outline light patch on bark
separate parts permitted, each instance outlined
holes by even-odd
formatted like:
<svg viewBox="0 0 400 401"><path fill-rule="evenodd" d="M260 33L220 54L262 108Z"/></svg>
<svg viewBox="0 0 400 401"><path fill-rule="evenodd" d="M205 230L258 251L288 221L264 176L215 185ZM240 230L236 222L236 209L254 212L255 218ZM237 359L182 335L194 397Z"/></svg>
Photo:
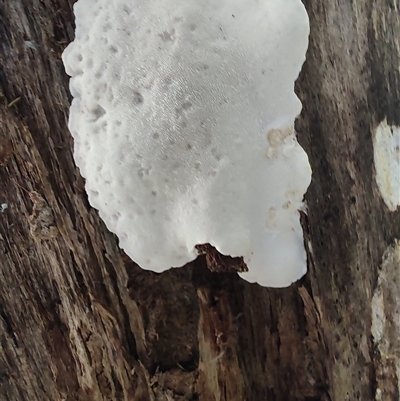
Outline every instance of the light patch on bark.
<svg viewBox="0 0 400 401"><path fill-rule="evenodd" d="M384 119L377 128L374 134L373 144L374 148L374 161L376 172L376 179L378 187L386 204L391 211L395 211L400 204L400 127L394 126L389 126Z"/></svg>
<svg viewBox="0 0 400 401"><path fill-rule="evenodd" d="M40 239L44 240L53 238L57 235L58 231L56 227L55 222L53 211L43 197L35 191L29 193L29 196L33 203L32 213L29 217L30 229L31 236L36 239Z"/></svg>
<svg viewBox="0 0 400 401"><path fill-rule="evenodd" d="M374 361L377 374L377 387L375 398L377 401L381 400L398 399L400 392L400 345L399 341L400 331L400 293L399 289L400 277L400 240L395 240L394 244L388 248L384 255L382 264L379 271L377 286L374 292L371 310L372 316L372 324L371 331L376 352L374 356Z"/></svg>

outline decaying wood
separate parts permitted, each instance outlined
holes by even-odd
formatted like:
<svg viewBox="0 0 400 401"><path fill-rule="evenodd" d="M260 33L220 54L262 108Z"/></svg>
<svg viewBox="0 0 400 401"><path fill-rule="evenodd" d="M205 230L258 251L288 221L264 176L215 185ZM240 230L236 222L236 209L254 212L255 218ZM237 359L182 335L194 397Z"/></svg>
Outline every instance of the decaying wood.
<svg viewBox="0 0 400 401"><path fill-rule="evenodd" d="M218 252L216 248L209 244L201 244L196 246L199 255L205 255L206 264L210 271L218 273L227 272L247 272L248 268L243 259L243 257L232 257L228 255L223 255Z"/></svg>
<svg viewBox="0 0 400 401"><path fill-rule="evenodd" d="M382 201L374 179L372 131L385 117L391 125L400 125L400 6L397 0L322 1L304 0L312 24L307 60L295 88L304 106L295 128L312 164L313 180L306 197L309 213L301 216L310 268L307 276L286 290L268 289L246 283L234 273L210 273L204 255L184 268L159 274L143 271L119 250L116 237L109 233L95 211L88 204L82 180L72 158L73 143L66 126L69 103L68 82L59 56L73 37L72 0L1 0L0 9L0 203L9 206L0 213L0 400L60 401L115 400L161 401L180 400L307 401L399 400L400 354L393 337L393 324L384 327L391 339L380 343L372 334L372 325L381 292L389 291L392 297L398 296L382 277L394 277L390 271L380 274L384 254L400 236L400 212L391 213ZM388 323L393 312L390 298L381 296Z"/></svg>

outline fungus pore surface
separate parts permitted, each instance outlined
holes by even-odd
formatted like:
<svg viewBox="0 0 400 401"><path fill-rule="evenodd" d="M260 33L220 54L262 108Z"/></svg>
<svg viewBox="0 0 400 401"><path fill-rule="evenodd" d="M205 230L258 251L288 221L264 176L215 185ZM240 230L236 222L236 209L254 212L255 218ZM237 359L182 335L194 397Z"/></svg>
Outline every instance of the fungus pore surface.
<svg viewBox="0 0 400 401"><path fill-rule="evenodd" d="M71 77L70 88L73 98L70 111L69 128L74 138L74 158L86 182L86 188L91 205L96 208L110 230L117 234L121 246L131 258L143 268L159 272L186 264L197 256L195 245L209 243L223 254L243 257L250 271L240 275L245 279L266 286L279 287L288 286L306 272L306 258L298 210L303 207L302 199L311 179L311 171L307 156L295 139L294 120L301 110L301 104L294 92L294 84L305 58L309 29L308 17L300 0L151 0L79 0L74 7L76 19L76 37L62 55L66 70Z"/></svg>

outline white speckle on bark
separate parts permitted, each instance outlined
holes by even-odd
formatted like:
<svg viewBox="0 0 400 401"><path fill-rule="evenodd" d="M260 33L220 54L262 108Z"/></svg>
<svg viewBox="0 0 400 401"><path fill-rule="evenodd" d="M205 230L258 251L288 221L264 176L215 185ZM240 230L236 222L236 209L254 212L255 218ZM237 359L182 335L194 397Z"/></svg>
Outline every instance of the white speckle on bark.
<svg viewBox="0 0 400 401"><path fill-rule="evenodd" d="M372 305L372 332L374 339L374 343L378 343L382 340L383 330L384 326L386 322L385 315L385 310L384 305L383 294L377 291L374 295Z"/></svg>
<svg viewBox="0 0 400 401"><path fill-rule="evenodd" d="M379 125L375 131L373 140L374 154L374 161L376 173L376 181L381 194L386 205L391 211L395 211L400 204L400 127L394 126L389 126L384 119Z"/></svg>

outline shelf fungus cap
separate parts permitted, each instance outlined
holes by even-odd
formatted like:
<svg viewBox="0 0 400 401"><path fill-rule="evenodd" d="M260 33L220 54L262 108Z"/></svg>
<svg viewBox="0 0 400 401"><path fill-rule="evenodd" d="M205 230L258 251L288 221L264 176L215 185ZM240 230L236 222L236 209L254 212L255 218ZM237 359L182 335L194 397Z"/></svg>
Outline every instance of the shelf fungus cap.
<svg viewBox="0 0 400 401"><path fill-rule="evenodd" d="M289 286L306 272L306 258L298 210L302 208L302 198L311 180L311 171L307 156L296 140L294 122L302 107L294 92L294 83L303 64L308 43L309 26L307 14L300 0L154 0L150 1L138 0L79 0L74 7L76 18L76 37L62 55L66 70L71 77L70 89L74 98L70 110L69 128L74 138L74 158L86 182L89 201L97 209L110 230L118 235L121 248L143 268L159 272L186 264L197 257L196 245L210 243L221 253L233 257L242 256L250 271L240 275L246 280L273 287Z"/></svg>

